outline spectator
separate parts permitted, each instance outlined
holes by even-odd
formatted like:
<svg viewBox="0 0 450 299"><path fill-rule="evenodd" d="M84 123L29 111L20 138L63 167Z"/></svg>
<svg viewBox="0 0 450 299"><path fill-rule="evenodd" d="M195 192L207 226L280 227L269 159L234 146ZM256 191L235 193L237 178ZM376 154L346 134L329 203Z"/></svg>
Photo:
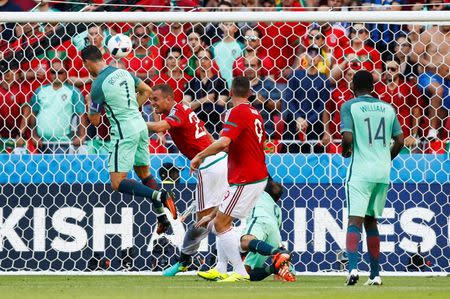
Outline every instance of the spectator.
<svg viewBox="0 0 450 299"><path fill-rule="evenodd" d="M206 41L208 46L211 46L218 42L219 42L223 39L224 35L224 33L220 27L220 24L216 23L210 23L206 25L205 30L207 41ZM221 1L215 6L216 8L217 6L216 11L223 12L231 12L233 7L233 6L230 1Z"/></svg>
<svg viewBox="0 0 450 299"><path fill-rule="evenodd" d="M48 75L49 63L48 59L41 57L37 57L29 61L25 60L20 66L21 70L25 73L25 78L27 82L30 82L33 90L44 84L48 84L49 80ZM39 23L27 23L25 24L17 24L15 28L15 34L17 38L9 47L10 51L14 51L21 50L30 45L38 41L38 40L43 34L39 29ZM9 55L6 52L5 55Z"/></svg>
<svg viewBox="0 0 450 299"><path fill-rule="evenodd" d="M37 6L32 9L31 12L58 12L59 10L54 8L49 5L49 1L47 0L42 0L44 1L39 0L35 0L33 1L37 2Z"/></svg>
<svg viewBox="0 0 450 299"><path fill-rule="evenodd" d="M262 32L261 47L267 51L267 56L274 62L274 67L273 76L278 86L277 87L281 91L286 87L288 78L294 70L300 66L299 54L302 50L300 39L306 32L306 24L297 22L260 22L257 28Z"/></svg>
<svg viewBox="0 0 450 299"><path fill-rule="evenodd" d="M276 87L274 81L267 77L263 77L260 75L261 61L254 53L250 53L245 56L244 63L245 70L244 75L250 80L250 87L253 94L250 98L252 105L259 110L264 120L264 127L269 139L280 139L282 132L276 132L276 124L278 124L280 119L281 103L280 99L281 95L279 91Z"/></svg>
<svg viewBox="0 0 450 299"><path fill-rule="evenodd" d="M347 67L349 63L356 63L361 64L362 68L371 72L372 72L374 78L374 82L376 82L380 79L382 68L381 55L377 50L365 44L369 37L369 32L363 23L354 23L353 27L351 30L351 39L350 46L344 50L344 55L337 62L332 69L331 76L331 82L335 84L342 78L343 72Z"/></svg>
<svg viewBox="0 0 450 299"><path fill-rule="evenodd" d="M336 24L330 25L332 24L328 22L318 24L311 24L309 28L309 34L304 36L308 38L304 40L304 45L307 47L313 43L318 47L322 49L322 52L330 53L327 56L327 60L329 61L330 67L335 64L336 57L342 57L345 49L349 47L350 41L346 34L345 28L340 25ZM312 35L315 38L311 38ZM324 37L321 40L320 37Z"/></svg>
<svg viewBox="0 0 450 299"><path fill-rule="evenodd" d="M324 125L324 133L320 142L326 147L336 139L341 139L340 128L339 130L340 120L340 111L342 104L354 97L351 87L351 83L354 75L361 67L355 65L351 66L345 71L343 80L340 80L338 85L331 93L330 99L326 101L325 108L324 112L322 116L322 122Z"/></svg>
<svg viewBox="0 0 450 299"><path fill-rule="evenodd" d="M163 62L162 58L159 54L159 47L155 46L149 46L151 38L147 26L140 24L136 24L133 29L131 37L133 45L133 52L127 57L124 60L128 70L135 73L134 74L143 81L150 80L157 74L157 72L163 68Z"/></svg>
<svg viewBox="0 0 450 299"><path fill-rule="evenodd" d="M29 116L29 109L24 109L26 103L30 94L30 91L27 84L21 84L22 80L20 76L22 72L15 70L7 70L0 78L0 144L0 153L4 152L5 148L4 144L9 144L9 151L14 149L14 144L19 147L23 147L25 143L26 123L25 118Z"/></svg>
<svg viewBox="0 0 450 299"><path fill-rule="evenodd" d="M311 53L307 56L309 67L305 70L296 70L288 80L287 87L283 93L283 101L282 105L283 117L287 125L287 130L284 134L284 139L289 140L305 139L318 141L323 132L323 125L320 119L320 116L324 109L324 104L330 97L330 89L329 82L325 75L318 73L318 66L321 61L320 55L314 55ZM308 144L304 144L299 148L297 144L291 144L288 149L289 152L298 152L300 149L302 152L321 151L319 147L313 148Z"/></svg>
<svg viewBox="0 0 450 299"><path fill-rule="evenodd" d="M423 67L418 63L413 61L411 57L412 53L412 44L408 37L403 35L399 35L396 40L396 43L394 49L394 57L399 61L400 65L400 71L406 81L410 82L412 84L416 84L418 76L423 72Z"/></svg>
<svg viewBox="0 0 450 299"><path fill-rule="evenodd" d="M158 28L159 39L161 43L161 50L160 55L164 58L172 47L177 47L181 49L184 57L188 57L191 55L189 47L187 44L188 39L186 34L187 28L185 28L183 24L177 22L173 22L166 25L162 26Z"/></svg>
<svg viewBox="0 0 450 299"><path fill-rule="evenodd" d="M244 41L245 39L245 56L252 56L256 55L261 63L263 67L259 69L260 75L263 77L267 76L269 73L273 71L273 61L267 56L267 52L261 47L261 32L256 28L252 29L245 30ZM245 57L241 56L234 61L233 66L233 76L241 76L244 74L245 66Z"/></svg>
<svg viewBox="0 0 450 299"><path fill-rule="evenodd" d="M225 80L220 77L214 70L212 56L211 52L208 50L200 50L197 57L199 61L195 77L187 83L184 100L191 105L191 108L196 112L198 116L205 124L206 129L215 137L218 137L221 127L222 121L221 117L226 107L228 96L228 91Z"/></svg>
<svg viewBox="0 0 450 299"><path fill-rule="evenodd" d="M92 81L88 71L84 66L79 52L73 59L73 65L69 72L69 82L79 89L80 89L84 96L87 96L89 93ZM95 24L91 24L88 29L88 44L94 45L100 49L106 62L109 63L112 58L108 51L104 45L104 33L101 26Z"/></svg>
<svg viewBox="0 0 450 299"><path fill-rule="evenodd" d="M23 11L23 9L15 3L13 3L13 1L4 0L0 0L0 12L5 11ZM0 39L5 39L3 40L11 41L13 38L14 29L16 24L14 23L8 23L4 24L4 31L1 32Z"/></svg>
<svg viewBox="0 0 450 299"><path fill-rule="evenodd" d="M286 10L299 11L303 10L302 7L301 1L299 0L276 0L275 3L277 10Z"/></svg>
<svg viewBox="0 0 450 299"><path fill-rule="evenodd" d="M3 53L8 49L9 45L8 41L3 38L3 32L5 32L6 28L5 29L5 24L1 23L0 24L0 59L3 59Z"/></svg>
<svg viewBox="0 0 450 299"><path fill-rule="evenodd" d="M85 135L86 119L84 115L85 111L84 99L79 90L71 85L65 83L67 79L67 72L64 68L62 63L58 61L54 61L51 66L51 84L45 85L35 90L30 102L31 107L35 122L33 130L33 138L43 153L67 153L70 144L76 147L82 145ZM72 125L74 114L77 118L78 126L77 132L71 132Z"/></svg>
<svg viewBox="0 0 450 299"><path fill-rule="evenodd" d="M312 61L308 59L307 56L315 55L319 55L321 57L321 61L318 66L318 71L328 77L330 72L331 64L331 53L328 47L325 42L325 37L319 30L319 28L313 28L308 35L310 43L309 48L308 46L307 51L300 56L301 64L301 68L305 69L309 67L308 62ZM316 53L309 53L306 52L314 52Z"/></svg>
<svg viewBox="0 0 450 299"><path fill-rule="evenodd" d="M404 81L403 77L400 71L400 64L394 58L386 62L386 70L382 79L375 85L374 90L378 98L392 105L397 110L397 116L403 131L403 135L405 136L405 146L410 147L414 147L418 145L419 139L419 124L421 117L423 114L422 108L424 104L421 98L420 93L417 88Z"/></svg>
<svg viewBox="0 0 450 299"><path fill-rule="evenodd" d="M164 83L169 85L173 88L174 92L174 99L178 102L182 101L183 97L183 93L185 89L186 83L192 78L183 71L185 63L182 54L181 48L175 46L168 49L165 58L165 67L159 76L155 77L150 85L155 85Z"/></svg>
<svg viewBox="0 0 450 299"><path fill-rule="evenodd" d="M224 33L224 37L223 40L213 45L212 52L213 52L215 61L216 61L220 71L221 77L227 81L228 86L230 88L233 77L232 71L233 63L237 57L241 56L243 51L243 45L235 39L235 35L237 31L237 27L234 23L230 22L222 23L221 22L220 27Z"/></svg>
<svg viewBox="0 0 450 299"><path fill-rule="evenodd" d="M188 35L188 44L190 48L190 52L193 54L189 57L188 62L185 71L188 75L192 77L195 76L195 72L198 66L198 53L206 47L204 40L202 40L203 33L203 29L200 24L200 26L193 27L193 29Z"/></svg>
<svg viewBox="0 0 450 299"><path fill-rule="evenodd" d="M384 53L385 51L390 49L391 43L395 41L395 34L401 30L401 25L395 24L368 24L367 28L370 32L370 41L373 47L377 49L380 53ZM391 11L400 11L404 2L403 0L362 0L363 10Z"/></svg>
<svg viewBox="0 0 450 299"><path fill-rule="evenodd" d="M430 128L428 132L427 138L432 139L437 138L443 121L447 117L450 106L450 72L449 68L450 64L450 26L442 25L434 26L421 33L418 41L414 44L413 51L412 60L425 67L425 72L418 77L418 87L429 99L428 116L430 120ZM443 109L443 105L446 106L447 109Z"/></svg>

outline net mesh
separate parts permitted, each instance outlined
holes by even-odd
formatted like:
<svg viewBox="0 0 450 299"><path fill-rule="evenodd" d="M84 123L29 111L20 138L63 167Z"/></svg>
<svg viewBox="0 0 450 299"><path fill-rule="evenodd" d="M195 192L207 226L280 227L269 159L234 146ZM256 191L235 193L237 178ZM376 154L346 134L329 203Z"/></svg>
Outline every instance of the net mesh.
<svg viewBox="0 0 450 299"><path fill-rule="evenodd" d="M107 165L110 142L109 123L104 114L99 128L90 125L86 115L86 105L92 80L79 55L80 50L91 44L100 48L107 63L128 70L150 85L168 83L175 91L175 100L188 102L214 137L218 137L225 111L230 108L229 89L233 76L245 75L251 80L251 103L261 111L269 139L266 148L270 174L284 185L285 191L280 203L283 213L282 236L286 246L294 252L293 263L297 271L337 271L345 269L345 238L346 216L344 186L346 163L340 156L339 110L342 104L353 97L350 84L354 73L362 69L371 71L376 82L374 95L392 104L397 111L407 145L393 165L394 169L386 208L380 222L382 269L388 271L450 271L448 260L450 253L448 131L450 127L449 108L449 27L407 24L319 23L250 23L244 21L236 23L191 23L131 24L119 23L91 24L16 23L11 41L0 40L1 95L0 118L1 151L0 252L0 271L32 270L161 270L174 263L187 226L194 222L189 207L193 201L195 179L189 175L187 160L180 155L168 136L150 135L151 171L165 189L176 189L178 210L186 211L182 220L173 222L174 234L160 237L154 234L156 219L147 200L115 193L109 188ZM133 43L133 51L126 58L116 59L111 56L106 46L110 37L118 32L129 35ZM191 269L215 265L214 236L204 241ZM142 116L148 121L156 119L151 106L147 102L142 108Z"/></svg>

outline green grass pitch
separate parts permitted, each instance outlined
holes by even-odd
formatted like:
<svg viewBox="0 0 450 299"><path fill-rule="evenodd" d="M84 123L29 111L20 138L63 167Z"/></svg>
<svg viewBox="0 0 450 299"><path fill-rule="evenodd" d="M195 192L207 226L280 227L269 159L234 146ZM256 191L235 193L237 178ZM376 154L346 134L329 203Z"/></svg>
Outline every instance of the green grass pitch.
<svg viewBox="0 0 450 299"><path fill-rule="evenodd" d="M0 298L5 299L26 298L41 299L64 299L105 298L109 299L124 298L162 298L166 299L179 298L211 299L266 298L308 298L312 299L327 298L337 299L342 298L380 299L419 298L450 298L450 277L383 277L384 286L376 287L362 286L367 278L362 276L357 286L348 287L344 286L344 277L336 277L300 276L296 283L288 283L276 281L269 278L261 282L254 282L223 284L205 281L193 276L181 276L170 278L155 276L0 276Z"/></svg>

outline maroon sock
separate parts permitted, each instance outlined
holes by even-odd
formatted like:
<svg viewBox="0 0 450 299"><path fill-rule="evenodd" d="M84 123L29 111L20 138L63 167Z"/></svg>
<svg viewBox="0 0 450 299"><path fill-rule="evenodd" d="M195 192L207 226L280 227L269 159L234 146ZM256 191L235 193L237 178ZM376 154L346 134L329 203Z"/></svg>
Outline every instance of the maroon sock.
<svg viewBox="0 0 450 299"><path fill-rule="evenodd" d="M159 187L156 181L152 175L151 174L146 178L142 179L142 183L148 187L154 190L158 190L159 188Z"/></svg>
<svg viewBox="0 0 450 299"><path fill-rule="evenodd" d="M380 240L379 233L377 228L374 229L366 231L367 238L367 245L369 254L370 274L370 278L372 279L377 276L379 276L379 266L380 244Z"/></svg>

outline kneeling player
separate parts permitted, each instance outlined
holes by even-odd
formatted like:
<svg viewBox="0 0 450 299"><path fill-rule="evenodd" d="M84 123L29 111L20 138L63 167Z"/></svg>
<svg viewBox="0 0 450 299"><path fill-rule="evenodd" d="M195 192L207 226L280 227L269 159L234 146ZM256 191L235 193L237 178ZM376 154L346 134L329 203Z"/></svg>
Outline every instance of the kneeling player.
<svg viewBox="0 0 450 299"><path fill-rule="evenodd" d="M264 279L272 274L276 274L286 281L296 281L295 275L290 272L290 265L285 259L278 259L279 255L287 254L285 249L279 247L281 240L280 230L282 221L281 218L281 210L277 203L283 192L281 184L269 179L266 187L263 193L257 202L251 213L251 216L246 219L246 228L242 233L240 245L242 250L248 253L244 261L245 267L250 277L250 281L259 281ZM205 272L198 272L199 276L208 280L220 280L228 275L221 273L215 268ZM269 255L272 256L274 262L267 266L265 265ZM285 263L278 263L282 260Z"/></svg>

